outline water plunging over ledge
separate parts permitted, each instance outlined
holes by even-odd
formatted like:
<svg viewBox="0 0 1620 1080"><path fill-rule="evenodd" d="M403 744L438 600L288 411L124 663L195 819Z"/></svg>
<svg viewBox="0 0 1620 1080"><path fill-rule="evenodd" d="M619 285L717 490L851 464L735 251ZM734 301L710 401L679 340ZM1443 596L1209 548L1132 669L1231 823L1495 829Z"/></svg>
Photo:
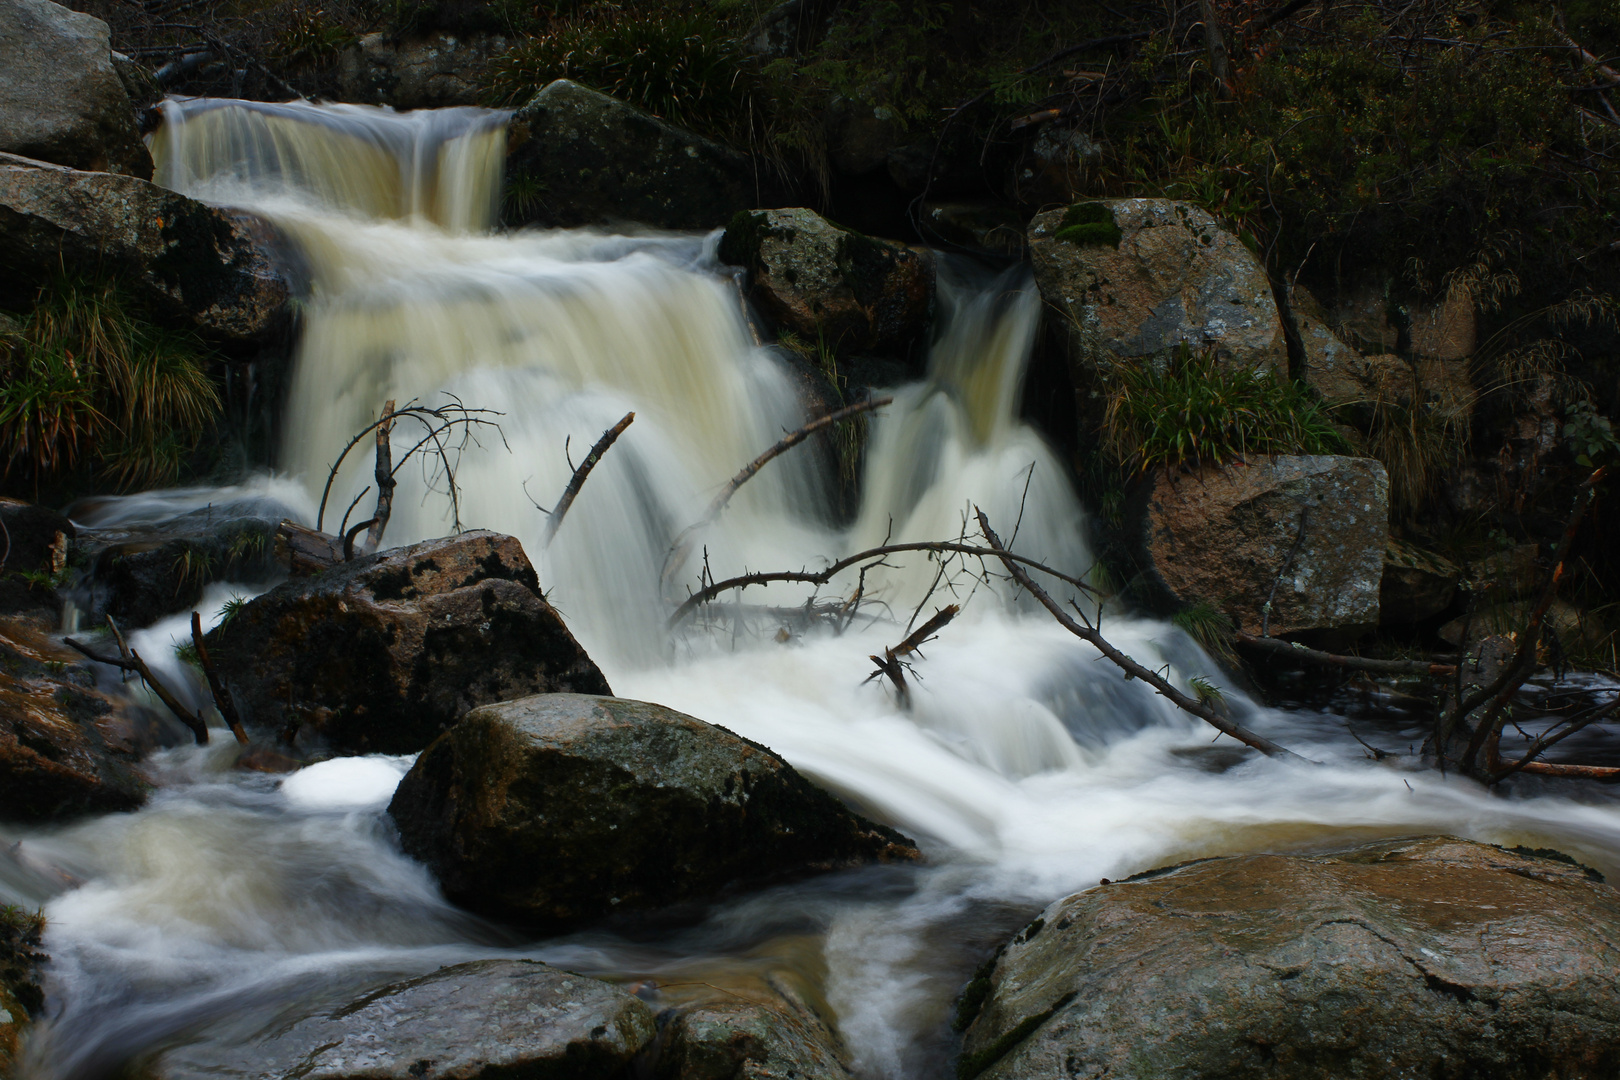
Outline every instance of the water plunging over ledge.
<svg viewBox="0 0 1620 1080"><path fill-rule="evenodd" d="M1620 812L1602 800L1486 798L1474 785L1371 765L1336 717L1269 711L1228 690L1236 717L1323 763L1309 770L1243 753L1102 663L1042 614L1021 612L984 583L920 664L910 712L865 678L868 656L904 635L890 620L779 642L767 617L735 612L724 633L667 633L662 571L671 543L736 469L806 418L786 370L748 335L734 282L714 261L711 238L588 231L490 233L499 192L505 117L472 108L404 114L366 107L171 101L153 147L161 183L268 215L299 244L313 278L286 416L281 479L258 486L307 516L338 450L387 400L437 402L447 393L501 412L502 433L461 458L462 522L519 536L558 608L621 695L666 703L770 746L815 780L920 841L930 864L831 876L723 903L702 924L625 935L601 929L537 942L450 908L423 869L400 855L382 810L407 760L377 757L331 761L282 780L228 770L229 746L166 751L157 763L166 782L143 811L48 829L0 828L0 842L26 841L19 859L0 863L0 901L47 905L54 1002L28 1066L42 1078L91 1077L169 1039L227 1043L292 1001L480 956L528 955L608 978L653 978L677 994L764 969L790 973L831 1006L863 1077L934 1077L946 1071L951 1001L983 953L1041 905L1099 880L1202 854L1345 843L1377 835L1444 830L1495 842L1555 845L1608 871L1620 865ZM832 481L812 452L781 457L745 486L704 541L714 575L813 564L881 542L955 537L971 504L1017 531L1017 549L1075 573L1090 566L1080 508L1057 459L1016 410L1040 307L1025 270L996 275L948 263L941 277L940 326L925 379L902 387L871 427L860 509L847 528L831 524ZM1135 657L1183 678L1217 672L1189 639L1166 624L1120 616L1107 621L1108 636ZM550 549L539 546L544 514L571 472L567 461L630 409L638 419L596 470ZM406 469L387 538L396 545L448 532L445 502ZM937 567L918 555L867 579L899 624L926 593ZM100 515L179 512L231 494L199 492L108 501ZM370 462L355 459L338 478L331 503L344 507L369 483ZM750 594L750 603L799 604L806 590L789 584ZM143 632L148 654L182 631L178 616ZM675 579L695 584L700 554Z"/></svg>

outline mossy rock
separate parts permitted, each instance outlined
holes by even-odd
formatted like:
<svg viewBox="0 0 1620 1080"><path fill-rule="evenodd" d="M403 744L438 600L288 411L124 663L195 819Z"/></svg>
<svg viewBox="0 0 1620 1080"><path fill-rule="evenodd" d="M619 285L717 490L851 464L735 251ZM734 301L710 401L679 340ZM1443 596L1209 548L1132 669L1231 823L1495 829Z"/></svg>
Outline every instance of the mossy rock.
<svg viewBox="0 0 1620 1080"><path fill-rule="evenodd" d="M1117 250L1123 238L1123 233L1116 223L1112 209L1102 202L1084 202L1071 205L1066 211L1053 237L1057 240L1079 245L1099 245L1111 247Z"/></svg>

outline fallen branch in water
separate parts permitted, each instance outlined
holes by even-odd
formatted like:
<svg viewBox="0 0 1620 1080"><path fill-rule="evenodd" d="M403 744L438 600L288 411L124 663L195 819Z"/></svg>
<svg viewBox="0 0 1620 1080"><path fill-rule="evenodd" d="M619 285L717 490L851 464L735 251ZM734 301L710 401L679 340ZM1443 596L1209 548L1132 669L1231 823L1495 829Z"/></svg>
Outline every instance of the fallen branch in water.
<svg viewBox="0 0 1620 1080"><path fill-rule="evenodd" d="M239 743L246 746L249 740L234 704L208 653L202 628L200 614L193 610L191 623L192 641L210 688L217 709Z"/></svg>
<svg viewBox="0 0 1620 1080"><path fill-rule="evenodd" d="M1620 708L1620 693L1613 700L1561 721L1566 726L1559 730L1559 724L1555 724L1535 740L1517 761L1509 762L1501 758L1494 744L1491 748L1489 767L1491 783L1497 783L1520 771L1552 776L1578 776L1587 778L1608 779L1620 778L1620 768L1571 765L1552 765L1535 760L1544 752L1574 734L1599 721L1615 714Z"/></svg>
<svg viewBox="0 0 1620 1080"><path fill-rule="evenodd" d="M138 674L175 716L192 731L197 745L206 745L209 740L207 726L200 711L195 714L190 713L174 694L155 676L136 651L125 646L121 635L114 624L113 631L125 655L121 657L111 657L97 653L84 644L72 638L65 638L64 643L94 661Z"/></svg>
<svg viewBox="0 0 1620 1080"><path fill-rule="evenodd" d="M670 617L667 626L675 627L694 609L727 591L776 582L793 582L824 585L840 572L855 565L892 554L906 552L952 553L1014 561L1028 566L1087 593L1095 593L1094 589L1079 579L1050 568L1036 560L1002 550L955 542L927 541L884 545L853 554L833 563L823 570L815 572L805 570L749 573L709 584L689 596Z"/></svg>
<svg viewBox="0 0 1620 1080"><path fill-rule="evenodd" d="M1275 638L1251 635L1240 631L1234 634L1234 640L1240 644L1260 650L1280 654L1307 663L1387 674L1403 674L1445 677L1455 676L1457 665L1417 661L1372 659L1325 652Z"/></svg>
<svg viewBox="0 0 1620 1080"><path fill-rule="evenodd" d="M395 399L385 401L380 421L376 429L376 452L374 477L378 492L376 507L362 551L365 555L375 552L379 547L390 517L394 491L397 485L394 479L391 458L391 435L394 424Z"/></svg>
<svg viewBox="0 0 1620 1080"><path fill-rule="evenodd" d="M878 670L868 677L867 682L879 677L888 677L897 690L902 706L909 707L910 701L909 688L904 675L905 664L902 658L917 651L956 616L960 610L958 605L951 604L940 610L920 628L911 634L895 647L885 648L883 657L872 655L868 657L876 666Z"/></svg>
<svg viewBox="0 0 1620 1080"><path fill-rule="evenodd" d="M569 483L554 508L550 511L541 542L543 546L548 546L589 475L606 452L635 419L634 411L628 413L616 424L603 433L582 462L574 471Z"/></svg>
<svg viewBox="0 0 1620 1080"><path fill-rule="evenodd" d="M1225 717L1207 697L1194 698L1182 692L1157 673L1140 664L1108 642L1094 626L1078 622L1030 577L1021 560L1006 549L983 511L976 509L981 532L1016 582L1033 596L1065 629L1093 646L1105 657L1125 672L1127 677L1140 679L1183 711L1202 719L1221 732L1269 756L1297 760L1304 760L1286 748L1247 729Z"/></svg>

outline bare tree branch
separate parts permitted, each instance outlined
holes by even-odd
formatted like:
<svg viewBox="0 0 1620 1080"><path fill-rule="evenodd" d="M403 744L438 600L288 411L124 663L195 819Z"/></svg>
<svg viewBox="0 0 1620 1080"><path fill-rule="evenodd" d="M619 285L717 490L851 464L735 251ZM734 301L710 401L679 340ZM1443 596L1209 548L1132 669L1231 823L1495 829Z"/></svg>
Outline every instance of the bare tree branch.
<svg viewBox="0 0 1620 1080"><path fill-rule="evenodd" d="M200 614L195 609L192 613L191 631L193 644L206 677L218 711L240 745L247 745L249 740L231 697L210 658L201 626Z"/></svg>
<svg viewBox="0 0 1620 1080"><path fill-rule="evenodd" d="M388 399L382 409L381 422L376 429L376 453L374 477L378 493L376 507L362 551L367 555L378 550L390 517L394 491L397 485L391 460L391 436L394 420L395 399Z"/></svg>
<svg viewBox="0 0 1620 1080"><path fill-rule="evenodd" d="M197 745L206 745L209 740L207 726L200 712L192 714L177 698L152 672L136 651L129 649L126 658L105 656L97 653L84 644L72 638L65 638L63 642L93 661L137 673L175 716L192 731Z"/></svg>
<svg viewBox="0 0 1620 1080"><path fill-rule="evenodd" d="M550 512L542 538L542 546L548 546L589 475L606 452L635 419L634 411L627 413L619 422L605 432L593 446L584 460L575 470L568 484L556 505Z"/></svg>
<svg viewBox="0 0 1620 1080"><path fill-rule="evenodd" d="M1234 640L1245 646L1290 657L1307 663L1387 674L1404 674L1447 677L1456 675L1456 665L1417 661L1372 659L1324 652L1276 638L1255 636L1239 631L1234 636Z"/></svg>

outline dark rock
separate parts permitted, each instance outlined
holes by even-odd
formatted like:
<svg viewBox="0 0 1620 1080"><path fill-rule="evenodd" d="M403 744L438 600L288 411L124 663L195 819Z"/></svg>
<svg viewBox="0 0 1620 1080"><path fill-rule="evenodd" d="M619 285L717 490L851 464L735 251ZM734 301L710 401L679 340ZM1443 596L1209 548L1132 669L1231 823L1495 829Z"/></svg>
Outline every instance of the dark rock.
<svg viewBox="0 0 1620 1080"><path fill-rule="evenodd" d="M851 176L863 175L884 167L890 154L897 148L904 133L904 124L897 112L887 105L872 105L836 96L828 106L824 114L829 156L834 169Z"/></svg>
<svg viewBox="0 0 1620 1080"><path fill-rule="evenodd" d="M670 125L630 105L565 79L546 86L512 116L506 177L508 192L528 192L522 200L508 197L507 224L559 227L630 222L668 229L712 229L725 223L739 209L760 204L762 190L747 158L715 142Z"/></svg>
<svg viewBox="0 0 1620 1080"><path fill-rule="evenodd" d="M827 1021L796 991L779 979L767 976L744 988L726 986L726 996L681 1010L668 1022L654 1072L656 1080L845 1080L851 1077L842 1043Z"/></svg>
<svg viewBox="0 0 1620 1080"><path fill-rule="evenodd" d="M42 968L48 958L40 949L45 922L41 915L28 912L18 906L0 906L0 1077L12 1078L22 1041L32 1021L43 1012Z"/></svg>
<svg viewBox="0 0 1620 1080"><path fill-rule="evenodd" d="M1252 455L1221 470L1207 469L1191 474L1159 473L1133 501L1131 525L1148 579L1182 606L1206 601L1227 614L1241 630L1259 635L1270 602L1269 633L1281 636L1316 630L1355 634L1377 625L1388 532L1388 484L1383 465L1368 457Z"/></svg>
<svg viewBox="0 0 1620 1080"><path fill-rule="evenodd" d="M617 986L525 960L487 960L446 967L428 975L374 989L341 1006L282 1018L236 1046L222 1049L216 1042L180 1047L165 1053L146 1069L155 1080L225 1077L258 1080L496 1080L518 1076L540 1080L608 1080L626 1075L632 1059L656 1034L652 1011L638 998Z"/></svg>
<svg viewBox="0 0 1620 1080"><path fill-rule="evenodd" d="M0 621L0 820L31 822L58 820L76 815L135 809L144 801L148 784L135 765L139 748L120 703L97 689L95 676L78 656L28 626Z"/></svg>
<svg viewBox="0 0 1620 1080"><path fill-rule="evenodd" d="M292 579L244 605L228 622L209 633L207 646L247 721L278 732L300 727L340 752L418 752L473 706L546 691L610 692L605 679L540 592L536 574L516 539L478 530L362 557L309 577Z"/></svg>
<svg viewBox="0 0 1620 1080"><path fill-rule="evenodd" d="M63 269L119 273L136 286L159 314L227 339L255 342L274 335L288 316L292 287L263 243L265 224L249 216L214 208L134 177L70 169L0 153L0 294L20 303L30 303L41 283Z"/></svg>
<svg viewBox="0 0 1620 1080"><path fill-rule="evenodd" d="M1324 1077L1388 1080L1413 1077L1592 1078L1620 1076L1620 990L1612 975L1620 961L1620 897L1576 865L1447 837L1377 842L1338 853L1306 856L1259 855L1207 860L1114 883L1056 902L1005 947L990 976L987 998L968 1030L959 1076L1017 1080L1060 1076L1130 1080L1169 1076L1201 1080L1291 1080Z"/></svg>
<svg viewBox="0 0 1620 1080"><path fill-rule="evenodd" d="M1070 354L1077 388L1097 382L1096 368L1117 362L1159 356L1180 345L1212 348L1224 364L1287 371L1287 349L1268 277L1259 259L1201 208L1164 199L1120 199L1085 203L1037 215L1030 223L1028 237L1036 283L1044 300L1062 315L1071 333Z"/></svg>
<svg viewBox="0 0 1620 1080"><path fill-rule="evenodd" d="M1010 257L1021 257L1025 250L1025 221L1012 207L992 202L928 202L922 206L922 226L925 236L957 247Z"/></svg>
<svg viewBox="0 0 1620 1080"><path fill-rule="evenodd" d="M171 525L164 538L134 540L105 544L91 538L85 546L93 556L89 581L79 588L86 597L85 610L95 624L110 614L124 627L148 626L167 614L189 610L202 597L207 586L217 581L265 581L275 572L274 540L277 524L270 520L248 517L209 522L199 512Z"/></svg>
<svg viewBox="0 0 1620 1080"><path fill-rule="evenodd" d="M421 38L400 40L381 32L364 35L344 51L339 61L339 85L344 101L391 106L398 110L478 105L489 62L506 51L510 42L500 34L476 33L459 35L438 31Z"/></svg>
<svg viewBox="0 0 1620 1080"><path fill-rule="evenodd" d="M0 0L0 150L79 169L123 173L149 179L154 167L137 128L135 110L112 59L109 27L101 20L45 0Z"/></svg>
<svg viewBox="0 0 1620 1080"><path fill-rule="evenodd" d="M912 842L849 811L766 748L684 714L654 704L575 694L549 694L477 708L426 750L402 781L389 808L406 851L434 868L448 896L467 907L551 928L572 926L604 916L710 899L729 886L880 861L917 859Z"/></svg>
<svg viewBox="0 0 1620 1080"><path fill-rule="evenodd" d="M719 245L720 259L750 269L752 298L769 317L807 340L820 341L845 352L895 344L922 333L932 313L936 271L931 254L843 229L808 209L742 211L732 219Z"/></svg>
<svg viewBox="0 0 1620 1080"><path fill-rule="evenodd" d="M1456 595L1461 572L1454 564L1440 556L1410 543L1392 538L1386 550L1383 575L1380 587L1380 620L1386 626L1418 623L1441 614L1450 607Z"/></svg>
<svg viewBox="0 0 1620 1080"><path fill-rule="evenodd" d="M63 515L47 508L0 497L0 614L31 617L53 627L60 612L60 602L53 587L65 570L76 531L71 521Z"/></svg>

